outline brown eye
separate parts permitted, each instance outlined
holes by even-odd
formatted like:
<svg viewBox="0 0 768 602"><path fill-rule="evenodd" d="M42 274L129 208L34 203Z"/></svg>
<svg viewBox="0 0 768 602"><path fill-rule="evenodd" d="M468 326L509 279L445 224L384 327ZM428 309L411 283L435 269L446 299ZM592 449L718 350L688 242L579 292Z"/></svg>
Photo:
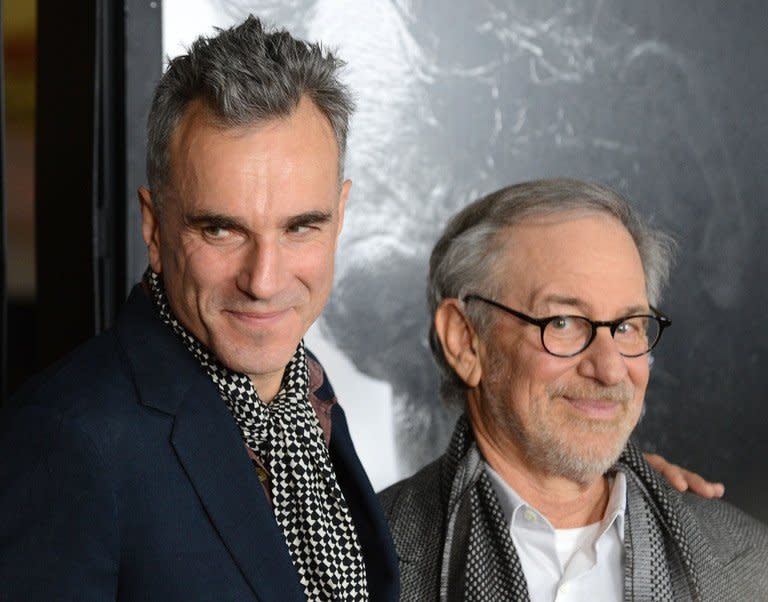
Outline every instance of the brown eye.
<svg viewBox="0 0 768 602"><path fill-rule="evenodd" d="M212 239L221 239L227 236L231 232L227 229L216 225L207 226L201 229L205 237Z"/></svg>

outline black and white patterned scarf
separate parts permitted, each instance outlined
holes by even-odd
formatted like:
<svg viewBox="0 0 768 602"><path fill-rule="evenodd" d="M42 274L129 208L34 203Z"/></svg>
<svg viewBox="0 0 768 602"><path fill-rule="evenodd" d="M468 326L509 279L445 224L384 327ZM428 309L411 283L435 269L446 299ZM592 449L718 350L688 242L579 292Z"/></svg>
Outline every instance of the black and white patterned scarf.
<svg viewBox="0 0 768 602"><path fill-rule="evenodd" d="M483 602L526 602L530 600L522 567L511 537L509 526L486 472L467 419L463 415L459 420L448 451L444 485L451 493L448 508L448 531L443 562L441 600ZM698 599L698 586L689 545L665 485L646 463L637 447L630 442L615 467L627 475L628 499L625 527L625 600L643 600L665 602Z"/></svg>
<svg viewBox="0 0 768 602"><path fill-rule="evenodd" d="M269 470L275 518L282 531L308 600L313 601L355 601L368 599L366 574L361 549L348 506L336 478L318 419L308 400L309 376L303 340L286 368L279 393L270 404L262 403L248 375L229 370L175 318L168 304L161 277L148 268L145 277L160 317L182 340L184 344L210 376L233 415L242 433L244 440Z"/></svg>

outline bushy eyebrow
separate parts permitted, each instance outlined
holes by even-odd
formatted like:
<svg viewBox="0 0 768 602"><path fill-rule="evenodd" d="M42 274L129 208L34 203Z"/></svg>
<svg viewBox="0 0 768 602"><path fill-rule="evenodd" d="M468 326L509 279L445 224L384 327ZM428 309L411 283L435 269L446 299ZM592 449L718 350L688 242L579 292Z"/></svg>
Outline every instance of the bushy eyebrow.
<svg viewBox="0 0 768 602"><path fill-rule="evenodd" d="M288 218L285 223L285 229L293 229L299 227L318 225L330 222L333 215L331 211L311 211Z"/></svg>
<svg viewBox="0 0 768 602"><path fill-rule="evenodd" d="M245 230L245 225L238 220L230 216L214 213L202 213L198 214L186 215L184 220L187 227L199 227L203 226L234 230Z"/></svg>
<svg viewBox="0 0 768 602"><path fill-rule="evenodd" d="M215 227L225 229L246 231L249 228L240 220L227 215L215 213L200 213L185 216L185 224L189 227ZM287 218L283 225L284 229L293 229L299 227L309 226L327 223L331 221L333 214L331 211L310 211Z"/></svg>

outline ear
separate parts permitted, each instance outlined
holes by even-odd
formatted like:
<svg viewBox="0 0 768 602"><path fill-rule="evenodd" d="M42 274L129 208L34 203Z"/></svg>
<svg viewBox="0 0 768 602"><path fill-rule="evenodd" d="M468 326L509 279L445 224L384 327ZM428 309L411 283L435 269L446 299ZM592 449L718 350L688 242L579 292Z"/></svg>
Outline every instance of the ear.
<svg viewBox="0 0 768 602"><path fill-rule="evenodd" d="M479 385L482 375L482 369L479 351L480 341L473 327L462 310L458 299L444 299L437 309L434 322L436 333L442 345L444 355L448 363L469 388L473 388Z"/></svg>
<svg viewBox="0 0 768 602"><path fill-rule="evenodd" d="M341 232L343 226L345 207L352 184L351 180L348 179L343 182L340 193L338 205L338 227L336 235L338 237Z"/></svg>
<svg viewBox="0 0 768 602"><path fill-rule="evenodd" d="M159 217L153 203L150 191L143 186L138 189L138 195L142 218L142 235L148 250L148 255L150 267L157 273L162 273L162 267L160 249L160 224Z"/></svg>

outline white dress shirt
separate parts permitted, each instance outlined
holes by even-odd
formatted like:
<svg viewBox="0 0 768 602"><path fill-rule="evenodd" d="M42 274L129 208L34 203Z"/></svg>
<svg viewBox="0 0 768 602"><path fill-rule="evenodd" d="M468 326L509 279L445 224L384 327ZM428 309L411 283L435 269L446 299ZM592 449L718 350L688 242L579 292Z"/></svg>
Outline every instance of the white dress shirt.
<svg viewBox="0 0 768 602"><path fill-rule="evenodd" d="M624 561L624 520L626 505L626 476L618 471L614 477L605 514L601 521L584 527L571 529L555 529L546 518L523 500L486 462L486 470L510 528L510 532L526 578L531 602L570 602L623 601Z"/></svg>

